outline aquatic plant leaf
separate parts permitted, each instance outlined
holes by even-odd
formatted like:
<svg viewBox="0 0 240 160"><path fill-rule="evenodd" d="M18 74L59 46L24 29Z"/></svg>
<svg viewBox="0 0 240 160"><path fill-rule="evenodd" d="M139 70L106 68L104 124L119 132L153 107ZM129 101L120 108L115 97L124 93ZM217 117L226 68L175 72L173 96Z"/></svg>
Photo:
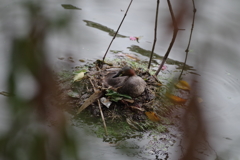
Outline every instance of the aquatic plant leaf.
<svg viewBox="0 0 240 160"><path fill-rule="evenodd" d="M109 98L111 101L118 102L118 101L124 99L122 98L132 99L130 96L118 93L112 90L105 90L108 92L104 95L109 96Z"/></svg>
<svg viewBox="0 0 240 160"><path fill-rule="evenodd" d="M179 97L171 94L167 94L167 97L173 101L173 102L180 103L185 103L187 100Z"/></svg>
<svg viewBox="0 0 240 160"><path fill-rule="evenodd" d="M132 99L132 97L128 95L122 94L119 93L109 89L110 90L105 90L108 92L104 95L112 97L122 97L129 99ZM121 98L121 99L122 99L123 98Z"/></svg>
<svg viewBox="0 0 240 160"><path fill-rule="evenodd" d="M84 77L84 73L86 72L82 72L78 73L78 74L74 76L73 81L76 82L74 81L79 81Z"/></svg>
<svg viewBox="0 0 240 160"><path fill-rule="evenodd" d="M72 9L81 10L81 8L76 7L70 4L61 4L61 6L65 9Z"/></svg>
<svg viewBox="0 0 240 160"><path fill-rule="evenodd" d="M182 80L180 81L176 84L174 85L178 88L184 90L190 90L190 85L185 81Z"/></svg>
<svg viewBox="0 0 240 160"><path fill-rule="evenodd" d="M145 113L149 120L153 121L154 122L160 122L160 119L155 112L145 112Z"/></svg>
<svg viewBox="0 0 240 160"><path fill-rule="evenodd" d="M119 102L117 101L124 99L121 97L110 97L110 100L115 102Z"/></svg>

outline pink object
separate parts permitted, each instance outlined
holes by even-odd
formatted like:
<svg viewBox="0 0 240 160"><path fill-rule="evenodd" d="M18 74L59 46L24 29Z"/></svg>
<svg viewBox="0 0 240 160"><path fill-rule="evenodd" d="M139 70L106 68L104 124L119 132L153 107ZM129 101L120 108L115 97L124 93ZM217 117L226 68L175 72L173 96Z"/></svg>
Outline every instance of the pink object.
<svg viewBox="0 0 240 160"><path fill-rule="evenodd" d="M163 65L162 70L168 69L167 68L167 66Z"/></svg>
<svg viewBox="0 0 240 160"><path fill-rule="evenodd" d="M138 39L135 37L129 37L129 39L134 41Z"/></svg>

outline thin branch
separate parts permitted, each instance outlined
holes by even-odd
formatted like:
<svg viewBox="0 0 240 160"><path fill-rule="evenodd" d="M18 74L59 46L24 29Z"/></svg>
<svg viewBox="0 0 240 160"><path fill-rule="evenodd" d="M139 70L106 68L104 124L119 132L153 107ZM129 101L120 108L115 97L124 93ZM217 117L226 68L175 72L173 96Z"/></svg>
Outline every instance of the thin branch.
<svg viewBox="0 0 240 160"><path fill-rule="evenodd" d="M107 126L106 125L104 116L102 111L101 106L99 99L97 99L98 104L100 112L104 127L106 135L108 135ZM94 91L94 92L98 92L97 91L90 77L89 79L91 84L92 84Z"/></svg>
<svg viewBox="0 0 240 160"><path fill-rule="evenodd" d="M185 49L186 54L184 64L182 69L181 74L180 74L178 79L181 79L182 74L185 67L188 55L189 51L190 44L191 42L192 34L194 26L195 20L195 16L197 9L196 11L194 0L192 0L193 8L193 13L192 26L190 34L189 39L188 45L186 51Z"/></svg>
<svg viewBox="0 0 240 160"><path fill-rule="evenodd" d="M155 46L157 39L157 30L158 16L159 5L160 1L158 0L157 1L156 16L155 21L154 36L154 41L151 54L148 66L148 69L150 69L150 67L153 55L155 47Z"/></svg>
<svg viewBox="0 0 240 160"><path fill-rule="evenodd" d="M108 135L107 127L105 121L104 116L102 111L101 106L99 99L97 100L99 108L103 122L104 127L105 131L105 134Z"/></svg>
<svg viewBox="0 0 240 160"><path fill-rule="evenodd" d="M130 7L133 0L131 0L129 5L127 9L121 22L116 32L115 33L115 34L112 39L104 55L103 60L104 61L108 51L110 47L118 32L125 18Z"/></svg>
<svg viewBox="0 0 240 160"><path fill-rule="evenodd" d="M171 0L167 0L169 8L171 15L172 20L174 28L173 31L173 36L167 51L164 57L163 58L162 62L160 66L156 72L155 75L156 76L158 75L165 62L166 61L171 50L174 43L179 29L178 28L177 23L175 19L174 15L170 1Z"/></svg>

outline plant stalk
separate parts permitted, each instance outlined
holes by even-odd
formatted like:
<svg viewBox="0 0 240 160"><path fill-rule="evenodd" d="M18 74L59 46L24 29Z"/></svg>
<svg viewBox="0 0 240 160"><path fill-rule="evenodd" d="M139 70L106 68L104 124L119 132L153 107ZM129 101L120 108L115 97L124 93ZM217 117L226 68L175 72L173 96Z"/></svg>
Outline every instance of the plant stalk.
<svg viewBox="0 0 240 160"><path fill-rule="evenodd" d="M148 65L148 69L150 69L150 67L153 55L155 47L155 46L157 39L157 31L158 17L159 6L160 0L157 0L157 4L156 13L155 21L154 36L154 40L152 49L149 62Z"/></svg>
<svg viewBox="0 0 240 160"><path fill-rule="evenodd" d="M170 0L167 0L169 8L171 15L172 20L174 28L173 31L173 36L167 51L163 58L162 62L155 74L156 78L157 76L161 70L161 68L162 68L164 64L167 59L170 52L174 43L179 29L178 30L177 22L176 22L174 14L172 8Z"/></svg>
<svg viewBox="0 0 240 160"><path fill-rule="evenodd" d="M104 55L103 60L104 61L110 47L118 32L124 20L131 5L133 0L131 0L127 9L121 22L119 26L112 39Z"/></svg>
<svg viewBox="0 0 240 160"><path fill-rule="evenodd" d="M184 64L181 72L178 79L180 80L184 69L186 64L187 59L189 51L189 49L191 41L193 29L194 28L195 18L196 11L197 11L195 7L195 3L194 0L192 0L193 8L193 13L192 26L190 34L189 39L188 45L185 51L186 53Z"/></svg>

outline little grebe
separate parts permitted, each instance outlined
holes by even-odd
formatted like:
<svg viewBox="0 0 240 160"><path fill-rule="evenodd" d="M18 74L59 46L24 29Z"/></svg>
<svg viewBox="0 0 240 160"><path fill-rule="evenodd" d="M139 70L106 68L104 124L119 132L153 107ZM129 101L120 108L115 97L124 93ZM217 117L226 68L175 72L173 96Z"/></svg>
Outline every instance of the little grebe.
<svg viewBox="0 0 240 160"><path fill-rule="evenodd" d="M117 91L118 92L122 94L126 94L131 96L132 97L136 97L142 94L144 91L146 87L146 82L140 77L136 75L135 71L131 68L126 66L127 67L123 67L120 71L114 73L110 73L105 76L105 78L104 83L106 87L111 86L115 88L118 88Z"/></svg>

